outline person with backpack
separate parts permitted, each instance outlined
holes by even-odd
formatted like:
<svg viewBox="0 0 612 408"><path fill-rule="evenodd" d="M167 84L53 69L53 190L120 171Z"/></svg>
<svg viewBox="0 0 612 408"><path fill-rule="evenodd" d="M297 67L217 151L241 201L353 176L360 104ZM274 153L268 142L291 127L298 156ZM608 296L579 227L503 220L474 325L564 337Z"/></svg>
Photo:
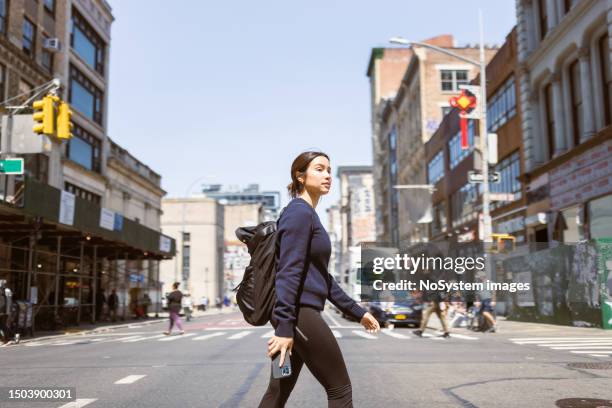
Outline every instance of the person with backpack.
<svg viewBox="0 0 612 408"><path fill-rule="evenodd" d="M172 286L173 287L173 291L167 295L168 304L168 308L170 313L170 317L169 329L163 333L166 335L170 335L174 326L178 328L181 335L185 333L183 329L182 324L179 313L182 306L182 302L183 294L178 288L180 284L179 282L174 282Z"/></svg>
<svg viewBox="0 0 612 408"><path fill-rule="evenodd" d="M304 363L326 391L329 407L352 407L352 386L342 354L335 337L321 315L327 298L344 313L355 318L371 333L378 332L380 327L376 319L346 294L327 270L331 251L330 239L314 209L322 196L330 191L332 177L328 157L325 153L308 151L301 154L294 160L291 169L292 183L287 187L292 199L280 216L276 238L278 243L277 264L274 285L276 297L270 321L275 331L268 343L268 356L272 358L280 353L280 367L289 357L292 371L290 376L275 379L272 370L268 387L260 403L260 407L283 407L287 401Z"/></svg>

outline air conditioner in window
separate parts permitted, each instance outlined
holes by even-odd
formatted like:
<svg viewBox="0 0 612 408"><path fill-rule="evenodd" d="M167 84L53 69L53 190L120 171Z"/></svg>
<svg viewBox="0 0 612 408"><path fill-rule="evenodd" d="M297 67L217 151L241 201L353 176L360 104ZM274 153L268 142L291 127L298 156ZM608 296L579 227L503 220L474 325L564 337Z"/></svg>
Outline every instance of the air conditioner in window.
<svg viewBox="0 0 612 408"><path fill-rule="evenodd" d="M43 48L47 50L54 51L60 51L61 47L61 44L58 38L46 38L44 39L43 40Z"/></svg>

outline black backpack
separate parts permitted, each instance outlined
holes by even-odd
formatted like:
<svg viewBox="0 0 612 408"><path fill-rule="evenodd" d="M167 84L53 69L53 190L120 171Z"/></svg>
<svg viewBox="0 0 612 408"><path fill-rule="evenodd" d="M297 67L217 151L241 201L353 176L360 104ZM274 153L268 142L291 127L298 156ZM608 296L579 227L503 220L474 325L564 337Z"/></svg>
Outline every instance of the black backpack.
<svg viewBox="0 0 612 408"><path fill-rule="evenodd" d="M275 290L275 278L277 263L277 221L267 221L251 227L239 227L235 232L238 239L247 245L248 251L251 257L250 263L245 270L243 278L239 285L232 290L236 292L236 300L245 320L250 324L256 326L263 326L270 320L276 299Z"/></svg>

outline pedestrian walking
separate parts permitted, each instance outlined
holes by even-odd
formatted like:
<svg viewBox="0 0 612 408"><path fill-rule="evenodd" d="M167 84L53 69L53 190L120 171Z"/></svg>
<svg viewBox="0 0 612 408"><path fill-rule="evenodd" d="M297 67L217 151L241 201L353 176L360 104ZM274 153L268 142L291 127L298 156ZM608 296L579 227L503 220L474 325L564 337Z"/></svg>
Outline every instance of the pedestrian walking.
<svg viewBox="0 0 612 408"><path fill-rule="evenodd" d="M173 290L170 294L167 295L168 303L168 307L170 314L169 329L163 333L166 335L170 335L175 325L179 330L179 334L184 334L183 328L179 313L181 309L183 294L178 288L179 286L179 281L172 284Z"/></svg>
<svg viewBox="0 0 612 408"><path fill-rule="evenodd" d="M12 291L7 287L6 280L1 279L0 282L0 344L8 343L11 339L12 329L11 331L12 303Z"/></svg>
<svg viewBox="0 0 612 408"><path fill-rule="evenodd" d="M143 296L142 304L143 310L143 316L146 320L149 316L148 315L148 309L152 302L150 296L145 292Z"/></svg>
<svg viewBox="0 0 612 408"><path fill-rule="evenodd" d="M116 322L118 303L118 297L116 293L116 289L112 289L111 293L108 297L107 302L110 318L112 322Z"/></svg>
<svg viewBox="0 0 612 408"><path fill-rule="evenodd" d="M181 304L182 304L183 311L185 315L185 320L190 322L193 309L193 302L189 293L186 293L182 298Z"/></svg>
<svg viewBox="0 0 612 408"><path fill-rule="evenodd" d="M377 320L362 308L342 290L327 270L331 251L330 239L314 209L322 196L329 192L331 185L331 170L328 156L320 152L304 152L295 159L291 168L292 183L287 187L292 199L283 212L278 222L277 236L279 240L278 264L275 279L276 301L270 321L274 329L274 334L268 342L268 356L273 358L280 354L279 366L283 365L285 359L289 357L291 365L291 375L274 379L274 370L270 373L269 385L260 403L260 407L283 407L287 401L304 364L325 389L329 407L352 407L352 386L342 353L334 335L322 316L326 299L330 299L333 304L346 314L356 318L370 333L381 330Z"/></svg>
<svg viewBox="0 0 612 408"><path fill-rule="evenodd" d="M479 312L484 319L483 325L479 324L479 327L482 331L494 333L497 331L497 322L494 313L495 313L494 309L496 304L495 293L496 292L486 289L486 273L482 271L477 273L477 279L484 285L482 290L477 292L477 297L480 302L480 308Z"/></svg>
<svg viewBox="0 0 612 408"><path fill-rule="evenodd" d="M104 294L104 292L102 288L98 288L96 294L96 299L95 318L98 322L102 320L103 308L106 303L106 298Z"/></svg>

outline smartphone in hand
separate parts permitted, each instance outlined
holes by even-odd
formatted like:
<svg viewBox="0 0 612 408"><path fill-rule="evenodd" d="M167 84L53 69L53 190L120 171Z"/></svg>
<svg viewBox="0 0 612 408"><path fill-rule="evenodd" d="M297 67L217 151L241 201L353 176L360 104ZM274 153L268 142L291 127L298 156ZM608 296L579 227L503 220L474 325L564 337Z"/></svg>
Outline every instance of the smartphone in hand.
<svg viewBox="0 0 612 408"><path fill-rule="evenodd" d="M276 379L284 378L290 376L292 373L290 357L288 351L285 356L285 360L282 367L279 367L281 353L277 352L272 359L272 370L273 378Z"/></svg>

